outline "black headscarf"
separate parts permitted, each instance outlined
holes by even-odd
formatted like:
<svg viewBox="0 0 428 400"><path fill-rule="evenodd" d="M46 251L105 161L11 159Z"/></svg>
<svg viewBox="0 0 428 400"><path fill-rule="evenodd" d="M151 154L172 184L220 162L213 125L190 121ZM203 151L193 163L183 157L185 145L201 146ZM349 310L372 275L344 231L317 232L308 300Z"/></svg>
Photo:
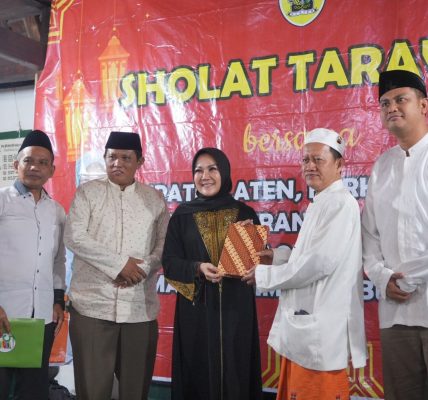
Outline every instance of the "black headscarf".
<svg viewBox="0 0 428 400"><path fill-rule="evenodd" d="M239 202L234 199L230 192L232 188L231 172L230 163L226 155L220 149L208 147L199 150L195 155L192 162L192 173L195 174L196 163L199 157L204 154L208 154L215 160L221 177L221 186L219 191L216 195L208 197L204 196L197 192L198 198L183 204L178 207L175 213L177 215L193 213L202 211L215 210L231 207L236 207Z"/></svg>

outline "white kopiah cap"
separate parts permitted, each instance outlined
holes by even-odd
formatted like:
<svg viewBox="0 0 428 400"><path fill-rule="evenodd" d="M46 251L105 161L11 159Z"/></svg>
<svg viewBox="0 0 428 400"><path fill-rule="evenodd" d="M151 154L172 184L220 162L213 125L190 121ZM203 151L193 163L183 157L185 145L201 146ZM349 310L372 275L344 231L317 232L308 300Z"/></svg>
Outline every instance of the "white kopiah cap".
<svg viewBox="0 0 428 400"><path fill-rule="evenodd" d="M324 128L317 128L305 134L304 144L315 143L321 143L329 146L339 152L342 157L343 157L345 150L345 141L339 134L332 130Z"/></svg>

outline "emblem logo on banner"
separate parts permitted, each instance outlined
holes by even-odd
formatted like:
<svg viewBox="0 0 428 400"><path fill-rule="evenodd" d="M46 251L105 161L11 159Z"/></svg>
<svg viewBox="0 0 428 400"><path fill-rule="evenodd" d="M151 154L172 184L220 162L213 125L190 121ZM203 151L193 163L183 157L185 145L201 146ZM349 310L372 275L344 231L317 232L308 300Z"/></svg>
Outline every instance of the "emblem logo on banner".
<svg viewBox="0 0 428 400"><path fill-rule="evenodd" d="M279 5L282 13L286 20L293 25L301 27L305 26L315 20L320 13L324 5L325 0L279 0Z"/></svg>

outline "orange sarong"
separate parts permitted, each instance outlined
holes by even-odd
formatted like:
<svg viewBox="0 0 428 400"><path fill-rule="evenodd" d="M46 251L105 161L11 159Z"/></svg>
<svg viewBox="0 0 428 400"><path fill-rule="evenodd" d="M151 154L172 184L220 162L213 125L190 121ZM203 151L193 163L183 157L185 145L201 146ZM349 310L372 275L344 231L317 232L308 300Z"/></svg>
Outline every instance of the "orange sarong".
<svg viewBox="0 0 428 400"><path fill-rule="evenodd" d="M349 382L346 369L335 371L317 371L304 368L286 358L282 358L281 363L280 378L276 400L349 400Z"/></svg>

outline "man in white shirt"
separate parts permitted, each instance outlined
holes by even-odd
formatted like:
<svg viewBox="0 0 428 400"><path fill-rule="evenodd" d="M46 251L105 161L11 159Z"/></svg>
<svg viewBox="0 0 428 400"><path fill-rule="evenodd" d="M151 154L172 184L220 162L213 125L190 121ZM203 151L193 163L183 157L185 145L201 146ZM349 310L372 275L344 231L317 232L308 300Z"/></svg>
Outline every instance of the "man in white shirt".
<svg viewBox="0 0 428 400"><path fill-rule="evenodd" d="M119 381L119 394L121 399L132 400L142 400L147 398L155 360L158 334L157 319L159 303L156 291L157 273L161 266L160 262L169 215L163 196L153 188L135 180L136 171L141 167L144 161L140 139L137 133L111 132L105 147L104 157L108 177L91 181L81 185L77 190L67 220L65 232L65 244L75 255L70 291L71 309L70 335L74 358L74 369L77 397L81 400L104 400L110 398L115 373Z"/></svg>
<svg viewBox="0 0 428 400"><path fill-rule="evenodd" d="M18 177L13 186L0 189L0 335L11 330L9 318L31 318L44 319L45 323L44 342L41 368L0 368L0 400L7 400L14 376L16 381L14 398L21 400L47 400L49 384L48 375L49 358L54 337L59 331L63 322L65 279L65 250L62 239L65 220L65 213L62 207L49 197L43 186L54 173L54 155L49 137L43 131L31 131L23 141L14 164Z"/></svg>
<svg viewBox="0 0 428 400"><path fill-rule="evenodd" d="M366 347L364 327L362 266L360 224L360 213L358 203L344 186L341 180L345 142L335 131L320 128L309 132L305 138L302 159L302 172L308 186L315 190L314 202L308 206L298 238L292 251L279 249L264 251L261 255L273 256L273 265L259 265L254 268L257 288L262 291L281 290L278 307L267 343L283 357L280 382L277 399L301 398L306 400L319 399L349 399L349 385L346 369L351 358L354 368L364 367L366 360Z"/></svg>
<svg viewBox="0 0 428 400"><path fill-rule="evenodd" d="M380 156L373 168L362 218L364 268L368 276L375 284L380 294L379 305L379 317L382 352L385 400L417 400L428 399L428 193L428 127L426 119L428 108L427 92L424 81L416 74L401 69L380 73L379 96L382 125L397 138L398 144Z"/></svg>

